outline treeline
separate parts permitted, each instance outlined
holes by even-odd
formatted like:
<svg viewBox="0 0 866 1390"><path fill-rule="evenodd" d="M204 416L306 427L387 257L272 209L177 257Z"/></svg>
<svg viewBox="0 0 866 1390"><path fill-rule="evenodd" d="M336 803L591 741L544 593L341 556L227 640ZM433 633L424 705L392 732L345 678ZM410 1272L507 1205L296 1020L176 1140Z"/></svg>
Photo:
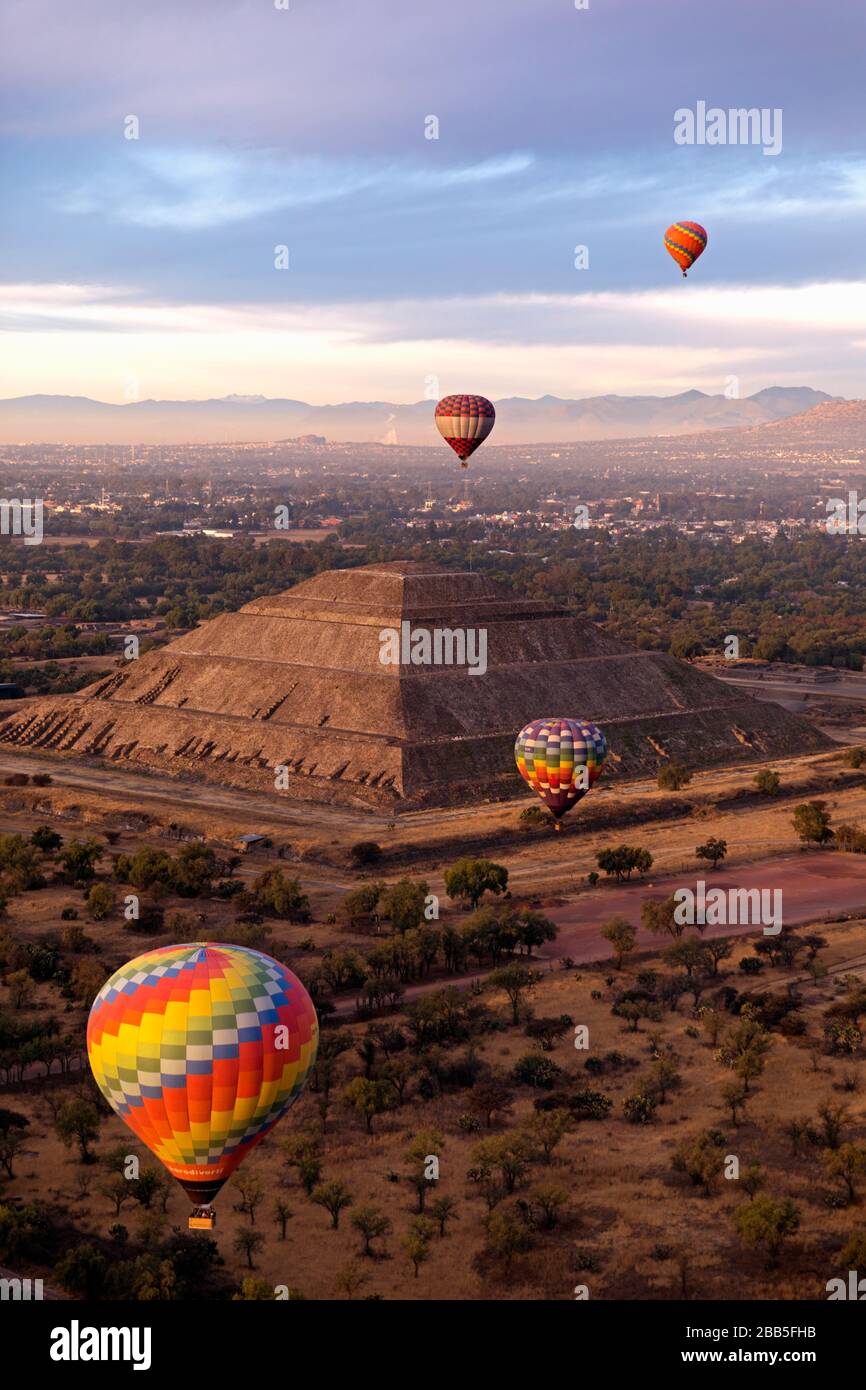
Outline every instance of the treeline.
<svg viewBox="0 0 866 1390"><path fill-rule="evenodd" d="M556 601L639 647L671 650L681 656L721 651L727 634L739 636L742 655L860 668L866 651L866 554L856 538L830 536L818 530L807 535L744 538L739 544L726 534L688 536L668 528L616 538L602 529L556 532L525 527L518 532L463 518L450 525L447 539L428 525L411 534L384 513L343 527L344 536L364 534L360 547L349 551L333 538L317 544L256 546L247 540L160 538L140 545L106 540L94 548L70 547L52 553L52 578L38 549L21 547L10 553L2 599L7 606L42 609L65 622L123 620L146 612L163 616L170 626L189 626L261 596L281 591L325 569L356 566L396 558L419 558L452 567L479 569L518 593Z"/></svg>

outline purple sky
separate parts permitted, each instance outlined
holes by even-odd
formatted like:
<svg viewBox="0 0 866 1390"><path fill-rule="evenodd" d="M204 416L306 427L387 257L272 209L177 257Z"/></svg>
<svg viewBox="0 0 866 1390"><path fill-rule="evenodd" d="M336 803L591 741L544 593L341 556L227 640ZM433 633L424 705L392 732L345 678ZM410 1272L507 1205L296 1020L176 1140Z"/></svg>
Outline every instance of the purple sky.
<svg viewBox="0 0 866 1390"><path fill-rule="evenodd" d="M322 401L352 397L416 400L434 383L494 395L723 389L729 376L740 377L744 394L770 384L804 382L849 395L862 395L866 173L862 66L866 12L852 0L738 0L689 8L669 0L542 0L367 0L290 0L287 12L266 0L80 0L6 0L0 22L4 197L0 314L12 342L4 395L56 390L111 399L260 392ZM710 107L782 110L782 149L773 157L757 145L677 146L674 113L701 101ZM668 221L697 219L709 229L710 248L685 285L660 243ZM274 269L274 247L289 247L289 270ZM589 268L574 268L576 245L588 247ZM139 121L139 139L124 139L124 119ZM439 119L439 139L424 139L428 116Z"/></svg>

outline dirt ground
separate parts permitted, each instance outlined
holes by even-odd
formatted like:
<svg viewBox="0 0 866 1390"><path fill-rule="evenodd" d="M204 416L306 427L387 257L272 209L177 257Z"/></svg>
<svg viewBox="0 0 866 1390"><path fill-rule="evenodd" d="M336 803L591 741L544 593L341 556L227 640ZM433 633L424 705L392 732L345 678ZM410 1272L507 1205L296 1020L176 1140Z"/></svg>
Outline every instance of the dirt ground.
<svg viewBox="0 0 866 1390"><path fill-rule="evenodd" d="M312 1299L339 1298L338 1277L353 1258L366 1278L354 1296L394 1299L568 1299L585 1283L592 1299L660 1299L689 1298L817 1298L837 1272L837 1252L863 1223L862 1205L827 1205L832 1188L814 1147L795 1155L783 1127L793 1118L814 1120L823 1101L847 1106L846 1141L866 1142L866 1094L862 1052L842 1060L820 1051L824 1011L846 986L866 973L866 917L824 923L841 899L834 886L845 884L847 912L865 875L859 857L798 849L787 788L806 779L821 789L834 818L866 825L866 779L844 775L839 754L780 764L783 786L780 798L751 799L746 768L697 778L683 793L685 813L668 815L669 795L640 783L628 795L666 814L632 829L595 829L560 835L516 826L522 803L478 811L485 832L504 837L494 857L508 865L515 890L564 922L562 937L548 949L530 1004L538 1016L566 1015L589 1030L589 1051L577 1050L569 1030L549 1054L562 1071L556 1090L598 1089L613 1101L607 1119L577 1121L547 1164L536 1162L514 1199L528 1198L540 1182L564 1187L569 1205L553 1231L534 1230L531 1248L505 1267L484 1255L486 1204L468 1176L473 1148L488 1133L466 1134L459 1123L468 1106L464 1090L425 1100L410 1082L407 1103L376 1118L371 1135L338 1099L344 1084L363 1067L354 1049L343 1056L325 1137L323 1179L345 1182L355 1207L372 1201L389 1216L393 1228L376 1258L363 1258L348 1208L335 1231L325 1210L309 1202L279 1147L286 1134L319 1124L311 1091L243 1165L263 1178L266 1194L255 1223L266 1239L253 1273L271 1285L285 1284ZM615 993L648 967L660 968L659 943L647 939L619 975L606 963L560 967L569 942L567 917L586 931L587 954L605 954L596 929L610 914L671 890L666 872L713 877L694 857L694 847L710 834L729 838L730 855L718 881L734 880L740 865L772 887L784 875L786 905L805 892L803 920L821 921L828 975L816 981L799 973L807 1035L787 1038L775 1031L769 1061L735 1127L720 1091L732 1074L718 1062L689 1000L633 1033L610 1009ZM112 855L152 843L176 852L172 819L225 851L239 827L238 815L185 803L147 803L59 784L46 788L0 788L0 831L25 833L47 822L65 835L113 833L99 866L107 872ZM273 937L300 975L329 947L375 944L325 921L346 890L363 880L348 864L347 837L300 821L273 820L274 848L245 856L237 874L245 880L277 864L298 876L311 898L314 921L303 927L274 922ZM73 1080L0 1088L0 1104L28 1114L27 1147L0 1190L0 1200L46 1201L69 1215L81 1237L105 1236L117 1218L100 1188L106 1173L59 1144L45 1100L45 1084L76 1088ZM732 1223L733 1209L746 1198L735 1181L719 1180L709 1198L671 1168L672 1151L681 1140L708 1128L722 1132L725 1153L764 1167L766 1193L795 1200L801 1227L787 1243L778 1270L768 1271L759 1252L744 1249ZM432 1126L444 1134L437 1190L456 1199L456 1214L417 1277L402 1244L416 1210L404 1154L411 1135ZM452 812L400 823L383 842L385 879L424 872L435 892L468 818ZM496 1022L470 1042L478 1057L504 1075L534 1046L512 1019L505 995L481 984L479 998ZM584 880L599 845L624 842L647 845L657 860L646 882L587 890ZM7 928L19 940L58 930L61 907L81 903L81 892L58 885L12 899ZM675 1058L682 1080L648 1125L627 1123L621 1102L660 1051ZM82 910L81 923L97 943L106 974L151 943L130 933L119 916L93 924ZM238 1283L247 1270L232 1241L249 1217L235 1211L232 1181L217 1200L217 1240L228 1277ZM209 899L167 900L166 904L203 914L202 935L215 940L232 919L231 905ZM513 1109L490 1133L524 1123L541 1091L515 1084ZM737 968L755 934L745 934L721 968L718 985L754 988ZM102 1123L97 1154L131 1140L123 1123L113 1116ZM64 1007L52 985L41 985L23 1018ZM614 1072L590 1076L584 1062L615 1049L628 1060ZM135 1242L153 1217L129 1201L120 1217ZM172 1190L164 1224L185 1227L188 1199ZM781 994L795 978L783 969L766 969L759 988ZM278 1197L294 1212L283 1242L270 1210ZM443 892L441 921L462 920ZM341 1021L359 1043L368 1025ZM11 1011L8 988L0 987L0 1010ZM86 1010L69 1005L82 1023Z"/></svg>

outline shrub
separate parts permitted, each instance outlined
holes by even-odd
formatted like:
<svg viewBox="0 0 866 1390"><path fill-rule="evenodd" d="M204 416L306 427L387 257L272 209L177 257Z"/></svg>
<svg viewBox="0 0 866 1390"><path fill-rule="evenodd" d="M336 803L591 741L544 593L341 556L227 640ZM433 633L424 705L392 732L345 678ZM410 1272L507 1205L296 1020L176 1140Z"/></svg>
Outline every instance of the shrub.
<svg viewBox="0 0 866 1390"><path fill-rule="evenodd" d="M672 761L659 768L657 776L657 786L663 790L679 790L691 781L691 774L684 766L674 761Z"/></svg>
<svg viewBox="0 0 866 1390"><path fill-rule="evenodd" d="M625 1117L630 1123L639 1124L651 1123L654 1118L658 1102L657 1095L647 1087L646 1083L639 1082L632 1093L625 1097L622 1103Z"/></svg>
<svg viewBox="0 0 866 1390"><path fill-rule="evenodd" d="M516 1082L540 1089L551 1089L562 1070L551 1058L537 1052L533 1052L524 1055L515 1065L513 1074Z"/></svg>
<svg viewBox="0 0 866 1390"><path fill-rule="evenodd" d="M866 853L866 831L848 823L843 823L836 829L836 847L843 852L856 853Z"/></svg>
<svg viewBox="0 0 866 1390"><path fill-rule="evenodd" d="M382 847L376 841L361 841L354 844L350 850L350 857L355 867L362 867L378 863L382 859L383 853Z"/></svg>
<svg viewBox="0 0 866 1390"><path fill-rule="evenodd" d="M766 768L758 771L753 779L753 783L757 790L768 795L775 795L779 792L781 781L779 774L776 772Z"/></svg>

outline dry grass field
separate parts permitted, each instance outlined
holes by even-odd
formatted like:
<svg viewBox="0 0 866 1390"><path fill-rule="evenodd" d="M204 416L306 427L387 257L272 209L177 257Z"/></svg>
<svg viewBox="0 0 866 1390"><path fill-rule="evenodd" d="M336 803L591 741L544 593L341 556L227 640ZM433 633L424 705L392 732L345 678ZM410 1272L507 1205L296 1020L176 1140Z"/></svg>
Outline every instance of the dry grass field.
<svg viewBox="0 0 866 1390"><path fill-rule="evenodd" d="M632 1027L611 1005L648 970L670 976L661 940L646 945L617 973L599 936L596 961L563 968L557 941L544 948L535 984L521 999L534 1017L571 1019L547 1053L525 1033L528 1014L515 1025L509 1000L477 970L478 982L460 995L469 1016L462 1033L428 1050L414 1048L405 1006L369 1022L352 1021L352 1004L322 1031L324 1039L349 1038L335 1068L325 1130L321 1135L321 1075L240 1170L262 1180L254 1228L264 1239L250 1269L234 1242L251 1218L237 1209L238 1177L217 1198L220 1297L230 1296L249 1272L266 1287L286 1286L310 1299L571 1299L580 1285L595 1299L821 1298L851 1234L866 1232L860 1195L866 1184L854 1162L854 1198L842 1204L843 1180L827 1171L821 1107L840 1109L840 1144L866 1145L866 1079L862 1051L832 1056L823 1038L827 1009L850 995L866 969L866 921L859 916L819 926L826 943L815 979L804 965L767 967L755 980L738 969L759 931L740 936L699 999L702 1007L716 1003L718 1038L714 1041L688 995ZM790 818L800 785L825 798L834 820L866 824L866 783L834 754L781 763L782 796L755 799L746 769L697 777L675 800L645 783L628 789L635 826L616 823L623 790L596 798L599 825L587 817L561 836L517 826L520 804L481 809L471 823L460 813L423 813L379 834L385 853L380 877L421 876L443 896L440 926L460 924L466 916L444 896L441 869L477 844L510 869L515 900L561 907L586 900L585 877L600 846L624 842L649 846L657 862L636 894L660 896L667 872L698 871L693 847L712 833L730 839L727 866L764 865L771 885L773 858L798 849ZM279 817L249 826L223 812L189 805L135 807L132 800L58 784L0 790L0 833L28 834L46 822L67 838L110 835L96 867L104 880L113 856L149 845L178 852L178 824L202 834L223 855L240 827L272 832L274 847L245 856L235 873L246 883L273 866L299 877L311 900L312 923L295 925L270 919L267 948L307 977L329 949L367 951L380 941L329 921L345 892L370 878L349 867L347 834L331 835L319 824L293 828ZM116 1116L103 1116L92 1164L61 1144L54 1129L53 1096L72 1097L86 1085L84 1072L0 1087L0 1106L27 1116L26 1142L0 1187L0 1205L41 1204L69 1243L88 1242L116 1258L110 1227L124 1225L128 1258L185 1226L189 1202L173 1183L164 1212L127 1199L118 1218L105 1192L105 1156L120 1144L148 1159ZM79 889L56 883L11 897L2 929L4 939L21 943L60 934L62 908L75 904L103 976L140 951L171 938L131 932L117 911L101 923L90 920ZM770 1049L735 1124L721 1092L734 1076L713 1054L740 1020L715 997L724 987L796 997L797 1028L769 1024ZM510 1192L471 1180L479 1142L525 1132L547 1096L565 1102L588 1088L611 1101L603 1119L572 1118L548 1163L536 1147ZM373 1025L400 1029L408 1062L404 1100L374 1117L371 1130L341 1099L351 1077L388 1070L382 1047L366 1058L358 1051ZM770 1269L766 1250L743 1244L733 1214L749 1197L740 1180L754 1164L761 1169L756 1200L793 1201L799 1221ZM418 1214L407 1151L415 1136L433 1131L440 1178L428 1187L427 1212L444 1196L454 1199L444 1238L429 1230L417 1276L406 1243ZM342 1182L352 1200L334 1231L328 1211L308 1199L282 1141L307 1131L318 1134L320 1182ZM740 1179L714 1176L709 1196L671 1163L678 1146L709 1130L719 1153L739 1159ZM0 986L0 1014L26 1024L52 1012L68 1028L83 1028L86 1001L64 998L51 980L16 1010L8 980ZM622 1102L661 1060L670 1063L677 1079L649 1123L630 1123ZM198 916L193 938L231 938L235 917L230 901L166 897L162 906ZM456 1066L503 1079L511 1096L488 1130L473 1108L472 1089L448 1074ZM551 1060L560 1070L549 1091L514 1080L514 1066L529 1053ZM351 1216L372 1203L390 1224L367 1258ZM5 1254L0 1263L51 1278L51 1267ZM802 857L845 867L852 857L814 849ZM284 1241L272 1209L279 1200L291 1209ZM601 925L610 888L594 889ZM588 1049L575 1048L575 1025L588 1028ZM597 1075L585 1063L617 1054ZM441 969L420 988L448 986ZM794 1120L804 1125L796 1147L786 1127ZM544 1218L552 1199L556 1221Z"/></svg>

